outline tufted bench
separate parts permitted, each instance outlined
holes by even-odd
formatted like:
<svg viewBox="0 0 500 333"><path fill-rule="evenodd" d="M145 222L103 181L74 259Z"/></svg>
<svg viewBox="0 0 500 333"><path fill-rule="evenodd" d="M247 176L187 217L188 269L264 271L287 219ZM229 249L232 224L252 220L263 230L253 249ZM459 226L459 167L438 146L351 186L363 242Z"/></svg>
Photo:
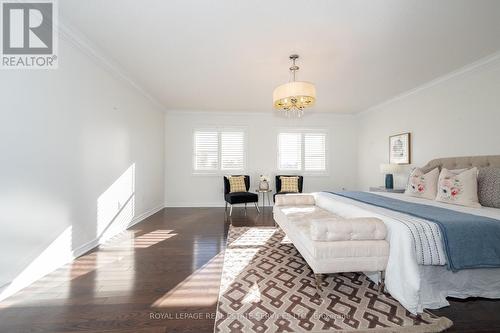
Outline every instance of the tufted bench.
<svg viewBox="0 0 500 333"><path fill-rule="evenodd" d="M385 240L387 233L386 227L380 219L370 218L345 219L315 205L314 196L306 194L289 194L276 196L276 201L273 211L273 216L276 223L285 233L314 272L317 289L321 292L322 274L349 272L380 272L379 293L384 287L384 274L389 254L389 243Z"/></svg>

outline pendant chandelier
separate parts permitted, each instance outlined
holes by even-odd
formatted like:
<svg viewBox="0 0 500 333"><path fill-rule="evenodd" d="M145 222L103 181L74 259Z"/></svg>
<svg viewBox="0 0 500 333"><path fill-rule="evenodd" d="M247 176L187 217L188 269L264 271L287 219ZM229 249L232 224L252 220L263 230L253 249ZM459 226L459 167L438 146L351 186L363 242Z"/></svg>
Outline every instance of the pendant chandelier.
<svg viewBox="0 0 500 333"><path fill-rule="evenodd" d="M273 104L275 109L284 112L285 115L291 117L302 117L305 108L313 106L316 99L316 91L313 83L301 81L296 81L296 73L300 68L296 65L296 61L299 57L299 55L294 54L289 57L292 62L292 66L289 68L291 73L291 81L276 87L273 93Z"/></svg>

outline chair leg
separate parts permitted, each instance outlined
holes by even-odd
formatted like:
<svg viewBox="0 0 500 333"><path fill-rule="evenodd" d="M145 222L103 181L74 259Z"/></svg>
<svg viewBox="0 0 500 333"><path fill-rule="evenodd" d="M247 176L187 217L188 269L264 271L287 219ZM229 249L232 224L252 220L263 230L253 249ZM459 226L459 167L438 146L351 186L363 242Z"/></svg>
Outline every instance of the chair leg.
<svg viewBox="0 0 500 333"><path fill-rule="evenodd" d="M254 202L254 204L258 212L259 214L260 212L260 208L259 210L258 203L256 202Z"/></svg>
<svg viewBox="0 0 500 333"><path fill-rule="evenodd" d="M231 203L230 207L230 211L229 216L232 216L233 205Z"/></svg>
<svg viewBox="0 0 500 333"><path fill-rule="evenodd" d="M247 203L245 203L245 209L244 207L245 211L245 217L247 214Z"/></svg>
<svg viewBox="0 0 500 333"><path fill-rule="evenodd" d="M226 201L225 206L225 211L227 214L227 210L228 204Z"/></svg>
<svg viewBox="0 0 500 333"><path fill-rule="evenodd" d="M378 292L379 294L384 292L385 286L385 271L380 271L379 274L379 279Z"/></svg>

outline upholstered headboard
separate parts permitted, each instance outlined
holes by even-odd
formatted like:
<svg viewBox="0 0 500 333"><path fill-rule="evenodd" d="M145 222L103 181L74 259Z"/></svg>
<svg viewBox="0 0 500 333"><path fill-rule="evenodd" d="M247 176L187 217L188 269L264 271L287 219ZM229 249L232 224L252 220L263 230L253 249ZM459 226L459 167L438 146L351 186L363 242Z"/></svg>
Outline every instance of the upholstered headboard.
<svg viewBox="0 0 500 333"><path fill-rule="evenodd" d="M458 169L474 167L482 168L483 167L500 167L500 155L490 155L488 156L475 156L453 157L435 159L430 161L424 166L422 168L424 172L429 171L437 167L441 170L443 167L449 169Z"/></svg>

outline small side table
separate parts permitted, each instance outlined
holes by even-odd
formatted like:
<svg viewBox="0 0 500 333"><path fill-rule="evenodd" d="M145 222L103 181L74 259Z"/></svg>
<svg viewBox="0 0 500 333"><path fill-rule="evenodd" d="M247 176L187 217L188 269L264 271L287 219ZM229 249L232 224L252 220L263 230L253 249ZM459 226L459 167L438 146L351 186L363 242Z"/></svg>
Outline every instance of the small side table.
<svg viewBox="0 0 500 333"><path fill-rule="evenodd" d="M404 193L405 191L405 189L398 189L392 188L394 189L388 189L383 186L378 186L380 187L370 187L369 190L371 192L379 192L396 193Z"/></svg>
<svg viewBox="0 0 500 333"><path fill-rule="evenodd" d="M267 200L269 205L271 205L270 198L270 194L271 196L272 190L270 189L266 190L256 189L256 191L258 194L262 194L262 207L264 211L265 201L266 196L267 196Z"/></svg>

